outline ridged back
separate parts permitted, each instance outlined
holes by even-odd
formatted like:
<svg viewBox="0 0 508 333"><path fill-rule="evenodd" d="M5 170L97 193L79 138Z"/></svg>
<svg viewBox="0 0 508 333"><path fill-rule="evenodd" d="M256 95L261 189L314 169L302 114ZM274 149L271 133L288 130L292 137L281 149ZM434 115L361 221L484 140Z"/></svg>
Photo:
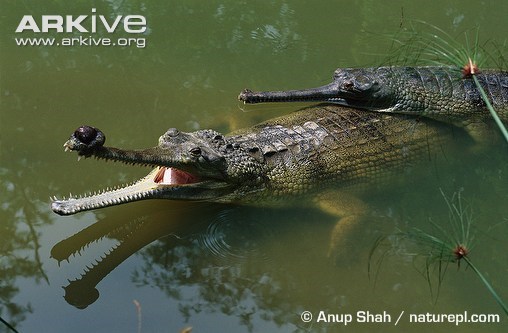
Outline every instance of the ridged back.
<svg viewBox="0 0 508 333"><path fill-rule="evenodd" d="M250 132L235 135L232 140L250 151L257 160L266 165L267 186L271 188L274 194L290 194L301 193L324 185L346 187L359 184L377 183L422 160L441 152L443 143L451 140L451 128L431 120L419 120L414 117L404 115L376 113L348 108L335 105L327 105L304 109L283 117L273 119L253 127Z"/></svg>

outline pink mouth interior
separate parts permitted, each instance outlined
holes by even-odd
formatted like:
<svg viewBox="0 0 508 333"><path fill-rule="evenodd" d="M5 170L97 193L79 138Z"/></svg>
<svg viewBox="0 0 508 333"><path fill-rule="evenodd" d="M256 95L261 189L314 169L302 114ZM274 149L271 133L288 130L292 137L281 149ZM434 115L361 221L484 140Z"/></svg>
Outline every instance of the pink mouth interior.
<svg viewBox="0 0 508 333"><path fill-rule="evenodd" d="M168 167L160 167L157 173L154 178L154 182L164 185L178 185L189 184L197 182L198 178L189 173L174 168Z"/></svg>

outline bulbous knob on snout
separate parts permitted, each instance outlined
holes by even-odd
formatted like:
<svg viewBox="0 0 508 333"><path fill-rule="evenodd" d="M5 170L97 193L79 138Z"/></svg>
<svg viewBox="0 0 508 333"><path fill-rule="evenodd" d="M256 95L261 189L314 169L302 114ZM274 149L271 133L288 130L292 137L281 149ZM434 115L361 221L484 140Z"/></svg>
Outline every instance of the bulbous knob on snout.
<svg viewBox="0 0 508 333"><path fill-rule="evenodd" d="M97 137L97 129L93 127L85 125L81 126L75 130L74 135L79 141L85 144L89 144L90 143Z"/></svg>
<svg viewBox="0 0 508 333"><path fill-rule="evenodd" d="M106 138L103 132L96 128L88 125L84 125L77 128L64 145L66 151L71 150L78 151L79 156L80 155L88 156L92 155L93 151L98 148L103 146Z"/></svg>

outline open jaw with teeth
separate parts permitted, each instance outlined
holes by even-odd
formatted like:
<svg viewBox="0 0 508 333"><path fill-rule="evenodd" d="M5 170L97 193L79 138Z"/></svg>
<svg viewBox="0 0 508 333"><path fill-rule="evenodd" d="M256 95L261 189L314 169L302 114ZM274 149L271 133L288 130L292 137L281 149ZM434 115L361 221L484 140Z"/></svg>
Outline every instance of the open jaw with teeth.
<svg viewBox="0 0 508 333"><path fill-rule="evenodd" d="M157 167L145 177L129 185L112 189L107 189L90 195L75 197L59 200L55 196L51 205L53 211L61 215L70 215L83 211L106 207L140 200L164 197L164 192L169 192L172 188L175 192L181 186L198 183L198 178L186 172L170 167Z"/></svg>
<svg viewBox="0 0 508 333"><path fill-rule="evenodd" d="M82 126L75 131L64 145L66 151L77 151L79 155L87 157L94 156L99 159L119 161L131 164L149 165L155 167L147 176L129 185L112 189L108 189L89 195L69 198L60 200L54 197L51 207L54 212L61 215L70 215L83 211L101 208L139 200L159 198L181 200L205 200L218 195L225 184L219 180L204 177L166 164L172 163L159 159L161 155L168 154L161 147L156 147L140 150L125 150L114 148L104 147L105 137L101 130L88 126Z"/></svg>

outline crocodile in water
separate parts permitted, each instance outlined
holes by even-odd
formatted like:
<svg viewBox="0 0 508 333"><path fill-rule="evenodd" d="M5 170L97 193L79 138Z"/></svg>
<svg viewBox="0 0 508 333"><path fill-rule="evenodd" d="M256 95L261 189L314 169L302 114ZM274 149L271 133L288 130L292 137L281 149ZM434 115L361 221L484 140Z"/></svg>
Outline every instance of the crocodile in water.
<svg viewBox="0 0 508 333"><path fill-rule="evenodd" d="M75 150L81 156L124 162L130 164L149 165L155 167L147 176L130 185L84 197L72 197L61 200L54 198L52 208L54 212L64 215L145 199L165 199L260 204L287 204L293 199L304 195L317 196L329 190L338 191L361 191L365 186L378 185L383 181L422 160L427 161L443 149L442 145L449 143L453 133L449 126L430 120L418 120L406 115L367 112L332 104L311 107L226 135L221 134L213 130L203 130L187 133L172 128L160 137L158 146L141 150L126 150L104 146L105 136L99 129L84 125L76 130L65 144L66 150Z"/></svg>
<svg viewBox="0 0 508 333"><path fill-rule="evenodd" d="M254 92L246 89L239 95L239 99L247 103L305 101L332 102L357 108L376 111L420 115L428 117L463 127L478 141L483 141L489 129L491 116L471 76L463 76L461 70L454 67L429 67L338 68L334 73L332 83L320 87L300 90ZM476 76L502 121L508 125L508 72L493 70L482 70Z"/></svg>

